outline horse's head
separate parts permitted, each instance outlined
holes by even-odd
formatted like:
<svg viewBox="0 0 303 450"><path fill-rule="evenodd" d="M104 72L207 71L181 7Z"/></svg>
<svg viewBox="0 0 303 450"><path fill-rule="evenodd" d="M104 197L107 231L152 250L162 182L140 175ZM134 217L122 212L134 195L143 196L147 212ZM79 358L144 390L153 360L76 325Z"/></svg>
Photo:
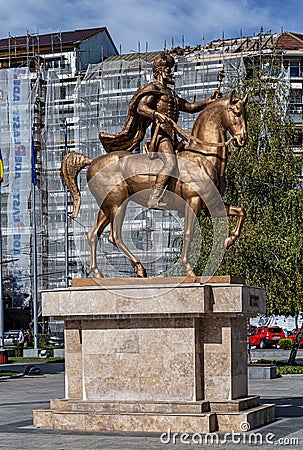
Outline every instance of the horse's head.
<svg viewBox="0 0 303 450"><path fill-rule="evenodd" d="M245 106L247 102L248 94L245 95L243 99L236 98L235 91L232 91L228 102L227 111L227 120L226 127L227 129L235 139L235 145L238 147L242 147L246 144L247 140L247 118Z"/></svg>

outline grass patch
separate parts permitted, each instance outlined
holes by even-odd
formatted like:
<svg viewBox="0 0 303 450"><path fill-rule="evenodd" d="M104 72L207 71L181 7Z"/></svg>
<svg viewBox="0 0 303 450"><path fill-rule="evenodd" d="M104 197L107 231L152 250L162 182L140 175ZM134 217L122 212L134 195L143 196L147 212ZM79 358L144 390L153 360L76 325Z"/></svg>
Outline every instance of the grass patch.
<svg viewBox="0 0 303 450"><path fill-rule="evenodd" d="M53 363L64 362L64 358L54 357L42 358L44 357L9 357L8 362L9 363L20 363L39 362L48 362Z"/></svg>
<svg viewBox="0 0 303 450"><path fill-rule="evenodd" d="M0 370L0 378L3 377L9 376L13 376L20 375L20 373L19 372L3 371Z"/></svg>

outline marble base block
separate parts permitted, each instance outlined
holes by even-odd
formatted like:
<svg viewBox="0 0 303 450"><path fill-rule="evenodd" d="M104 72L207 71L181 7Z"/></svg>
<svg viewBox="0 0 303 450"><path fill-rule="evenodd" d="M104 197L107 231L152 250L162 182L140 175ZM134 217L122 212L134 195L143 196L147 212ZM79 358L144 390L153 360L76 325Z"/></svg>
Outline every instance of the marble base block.
<svg viewBox="0 0 303 450"><path fill-rule="evenodd" d="M214 277L210 280L182 280L171 278L139 280L105 280L104 284L79 286L42 292L43 316L54 316L65 321L65 400L52 400L50 410L34 410L34 426L62 429L164 432L168 429L177 432L241 431L240 423L247 421L252 429L274 420L274 407L270 405L260 406L259 397L248 397L247 364L247 320L250 316L265 312L265 294L262 289L246 286L241 280L228 277Z"/></svg>

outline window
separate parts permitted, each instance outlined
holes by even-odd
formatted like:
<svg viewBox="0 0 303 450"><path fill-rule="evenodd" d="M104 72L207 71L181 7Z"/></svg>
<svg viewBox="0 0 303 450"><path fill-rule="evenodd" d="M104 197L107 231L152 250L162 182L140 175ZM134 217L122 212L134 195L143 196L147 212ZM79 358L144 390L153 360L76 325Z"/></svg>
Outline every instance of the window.
<svg viewBox="0 0 303 450"><path fill-rule="evenodd" d="M295 130L293 140L293 145L297 147L302 147L302 128L295 128Z"/></svg>
<svg viewBox="0 0 303 450"><path fill-rule="evenodd" d="M302 91L298 89L294 89L291 94L290 101L290 103L302 103Z"/></svg>
<svg viewBox="0 0 303 450"><path fill-rule="evenodd" d="M294 62L290 62L290 77L299 77L300 75L300 61L292 61Z"/></svg>

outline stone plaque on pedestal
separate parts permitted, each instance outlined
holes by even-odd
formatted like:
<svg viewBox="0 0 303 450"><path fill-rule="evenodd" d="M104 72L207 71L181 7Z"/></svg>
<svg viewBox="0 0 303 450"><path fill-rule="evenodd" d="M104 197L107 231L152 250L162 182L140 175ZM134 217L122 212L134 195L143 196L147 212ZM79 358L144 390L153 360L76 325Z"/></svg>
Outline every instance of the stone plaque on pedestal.
<svg viewBox="0 0 303 450"><path fill-rule="evenodd" d="M88 280L74 282L71 288L42 292L43 315L56 317L65 321L65 399L52 400L50 410L34 410L34 426L62 429L164 432L169 429L176 432L241 431L241 423L247 422L252 429L268 423L274 419L274 405L260 405L259 397L248 397L247 354L247 318L265 311L265 290L248 286L238 277L214 277L205 280L198 277L193 280L177 278L147 279L120 279Z"/></svg>

